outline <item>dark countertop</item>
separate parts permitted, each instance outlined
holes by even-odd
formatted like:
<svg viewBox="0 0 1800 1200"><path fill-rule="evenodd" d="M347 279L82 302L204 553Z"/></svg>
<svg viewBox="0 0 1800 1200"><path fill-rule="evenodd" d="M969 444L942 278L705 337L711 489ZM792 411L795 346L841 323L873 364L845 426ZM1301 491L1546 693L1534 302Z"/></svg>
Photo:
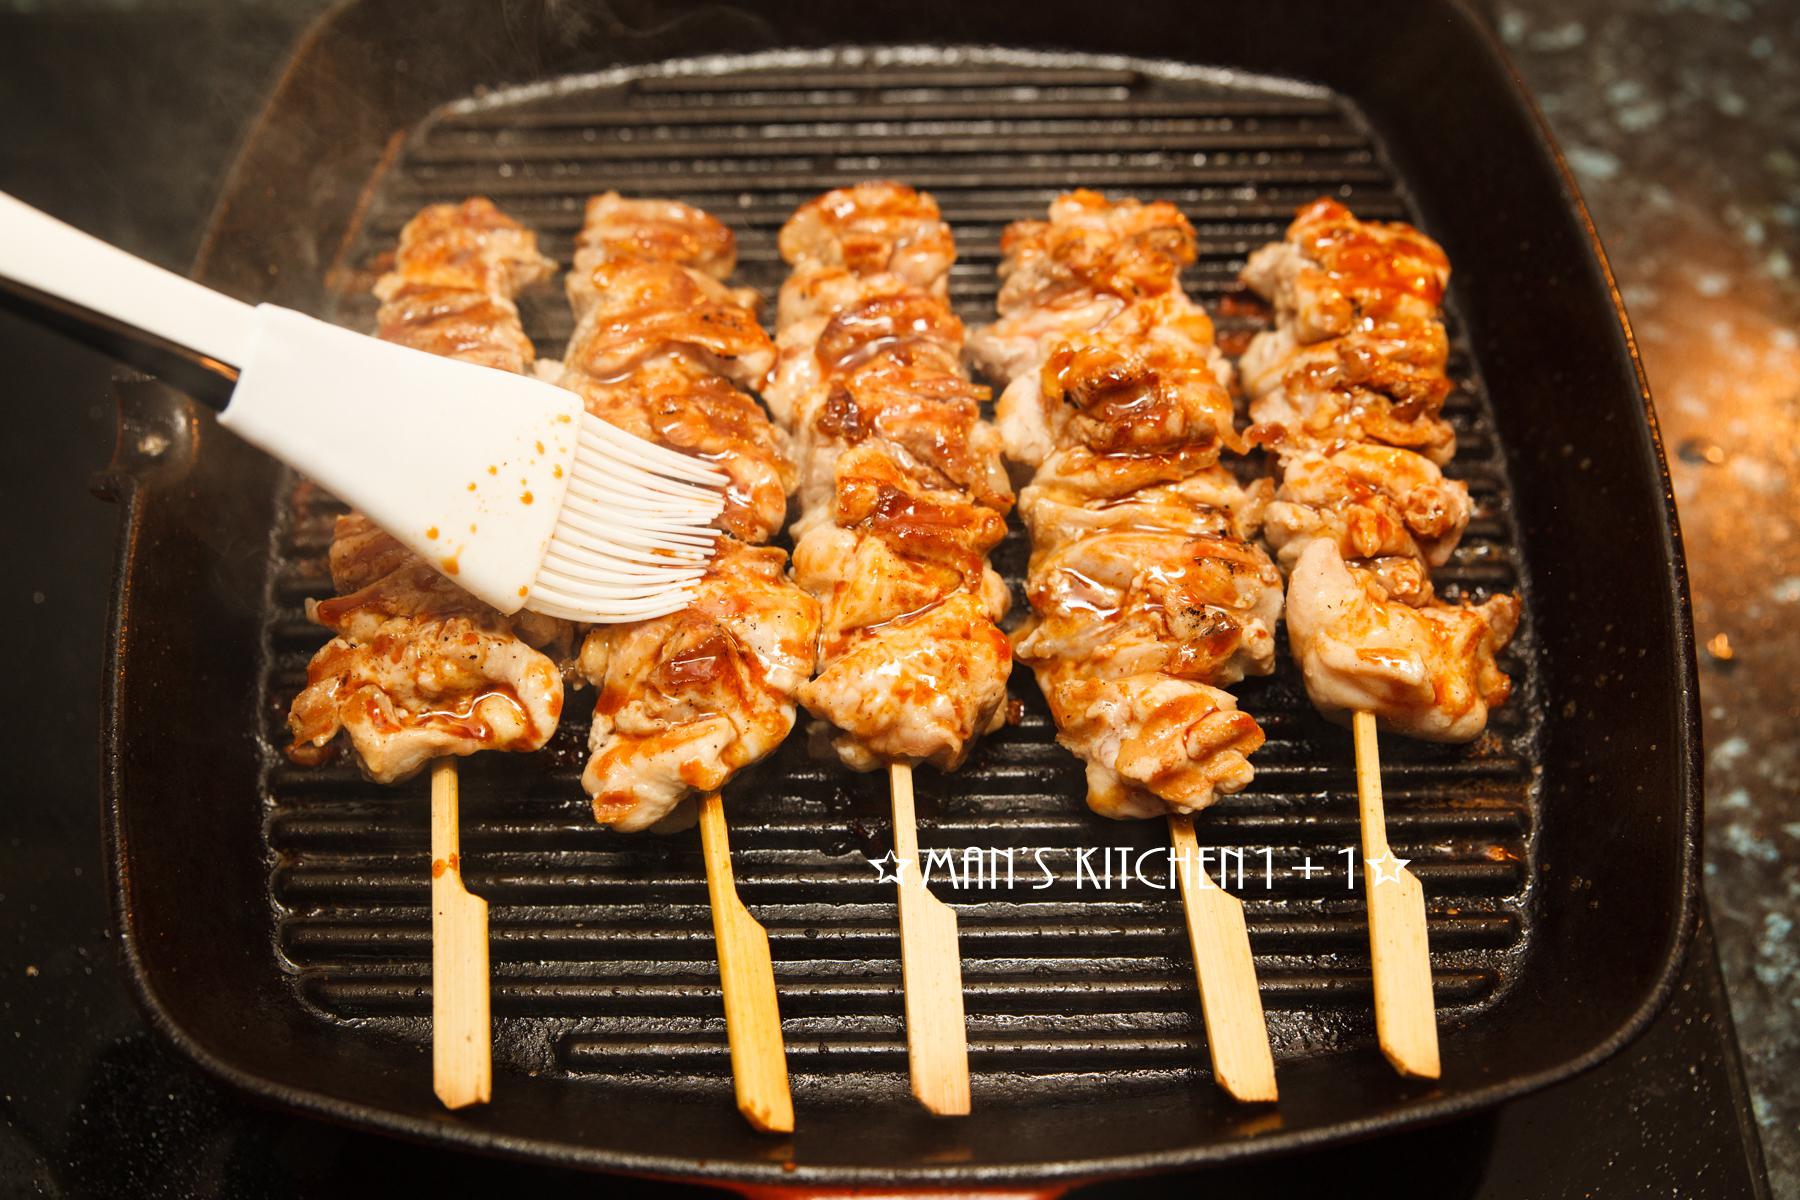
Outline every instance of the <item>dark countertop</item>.
<svg viewBox="0 0 1800 1200"><path fill-rule="evenodd" d="M1485 6L1570 157L1629 303L1673 461L1693 579L1697 630L1714 645L1701 664L1708 747L1707 893L1775 1194L1800 1193L1799 944L1791 929L1800 889L1800 742L1793 733L1800 662L1800 335L1800 7L1777 0L1511 0ZM15 552L0 608L26 639L4 715L16 766L0 856L0 1193L91 1195L341 1195L331 1181L354 1177L376 1187L521 1179L250 1108L186 1065L145 1024L126 995L108 915L98 835L96 750L51 758L33 748L82 746L98 727L98 668L115 513L84 494L85 477L110 451L109 364L0 316L0 342L16 350L10 403L41 416L0 450ZM44 7L34 0L0 0L0 187L178 270L189 262L231 153L293 41L324 6L317 0L80 0ZM1487 1170L1468 1195L1507 1195L1509 1162L1578 1149L1589 1114L1628 1103L1639 1135L1607 1146L1591 1175L1568 1167L1558 1182L1573 1195L1696 1194L1689 1171L1727 1169L1671 1152L1672 1128L1699 1146L1731 1146L1732 1063L1718 1026L1710 937L1703 933L1676 1004L1618 1068L1681 1081L1629 1099L1608 1093L1614 1069L1450 1132ZM1370 1149L1206 1182L1265 1187L1371 1163ZM574 1191L583 1179L533 1175L537 1190ZM1445 1139L1436 1132L1387 1146L1403 1154Z"/></svg>
<svg viewBox="0 0 1800 1200"><path fill-rule="evenodd" d="M1706 887L1776 1195L1800 1194L1800 940L1793 927L1800 910L1800 691L1800 325L1800 7L1784 0L1633 0L1629 3L1505 0L1492 7L1497 27L1560 141L1607 247L1634 325L1671 460L1690 569L1697 636L1708 645L1700 663L1707 760Z"/></svg>

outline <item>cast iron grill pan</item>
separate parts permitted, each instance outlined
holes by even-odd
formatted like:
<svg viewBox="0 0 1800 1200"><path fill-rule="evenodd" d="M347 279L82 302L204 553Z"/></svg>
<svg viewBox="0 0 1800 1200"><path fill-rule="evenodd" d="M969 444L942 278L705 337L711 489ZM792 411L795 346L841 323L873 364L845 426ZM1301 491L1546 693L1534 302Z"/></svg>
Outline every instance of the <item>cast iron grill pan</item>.
<svg viewBox="0 0 1800 1200"><path fill-rule="evenodd" d="M1282 1080L1279 1110L1240 1109L1211 1084L1192 966L1171 892L1077 886L1078 849L1166 845L1161 822L1109 823L1086 813L1079 763L1058 746L1027 670L1013 676L1025 719L986 741L960 773L918 775L925 849L1014 848L1013 888L937 887L960 918L976 1103L969 1119L933 1122L908 1100L894 896L865 860L888 849L885 781L809 760L799 737L727 793L740 891L771 934L799 1118L793 1140L755 1136L736 1115L697 835L616 835L595 825L578 783L590 693L576 693L548 751L464 760L463 847L470 886L491 902L498 1074L493 1106L446 1116L430 1097L426 786L372 787L347 762L301 770L282 758L284 713L323 634L304 620L303 599L330 591L323 560L336 507L150 386L125 388L127 449L142 427L168 433L172 450L130 481L105 752L121 925L139 991L163 1028L204 1063L257 1094L335 1118L451 1145L593 1167L770 1183L1015 1184L1259 1155L1466 1111L1589 1066L1632 1036L1663 1001L1691 919L1697 794L1690 630L1656 435L1594 244L1491 47L1467 12L1283 4L1214 14L1200 43L1187 10L1147 5L1105 14L1047 1L1032 26L989 6L748 6L582 9L451 1L423 29L379 5L337 8L302 48L236 170L197 275L217 287L368 327L367 287L402 223L422 204L484 193L540 232L546 252L566 262L586 196L609 188L699 203L738 233L741 281L772 297L783 276L774 233L796 204L841 182L891 176L933 191L959 239L951 296L965 322L989 319L1000 230L1073 185L1175 201L1197 226L1202 254L1184 282L1236 343L1266 320L1233 292L1240 262L1316 194L1336 195L1365 217L1414 219L1451 253L1452 419L1477 516L1439 584L1452 595L1521 587L1527 626L1505 660L1517 692L1472 747L1384 741L1390 834L1426 890L1446 1071L1435 1085L1398 1080L1374 1049L1365 921L1338 852L1357 841L1350 736L1313 715L1291 667L1233 690L1269 732L1252 792L1223 800L1197 822L1202 844L1246 850L1245 900ZM541 354L559 356L570 322L556 288L523 305ZM914 37L921 27L950 44L1038 44L1042 51L841 49ZM995 560L1016 587L1027 547L1015 531ZM1236 64L1263 75L1185 69L1128 53ZM1275 861L1272 889L1256 877L1265 846Z"/></svg>
<svg viewBox="0 0 1800 1200"><path fill-rule="evenodd" d="M534 99L505 97L438 113L418 127L380 180L348 262L338 320L367 326L366 271L420 205L485 193L542 234L545 252L567 263L586 195L608 189L685 199L716 213L739 233L740 277L772 300L785 273L774 233L796 205L825 187L874 176L931 188L959 237L951 298L967 323L991 319L1000 229L1072 184L1177 201L1196 223L1201 255L1183 282L1216 312L1248 250L1280 234L1295 207L1318 194L1337 195L1365 217L1418 219L1365 126L1344 98L1241 80L1168 80L1138 70L992 65L739 70L702 76L665 75ZM921 773L924 846L954 852L967 877L982 847L1015 847L1012 888L941 887L960 918L977 1104L1038 1104L1051 1095L1208 1085L1198 999L1176 899L1141 882L1101 890L1075 863L1076 847L1166 845L1161 822L1117 824L1085 812L1080 763L1057 745L1041 698L1022 669L1014 676L1026 719L983 745L958 774ZM516 1070L566 1073L728 1103L731 1077L698 839L615 834L595 827L578 784L591 690L578 696L546 755L486 755L464 766L463 836L468 885L490 901L500 1062ZM771 933L798 1102L897 1103L906 1090L895 901L864 858L887 851L885 775L858 776L810 759L797 736L753 778L728 791L741 892ZM1283 1059L1363 1048L1373 1040L1366 921L1339 852L1357 841L1349 737L1312 715L1291 663L1275 678L1238 689L1269 734L1252 791L1224 800L1198 824L1204 844L1251 848L1242 890L1278 1053ZM350 762L322 770L297 768L271 752L266 784L279 948L302 998L325 1021L354 1021L423 1044L428 1040L430 939L423 784L390 791L363 782ZM1396 854L1412 859L1429 897L1435 983L1447 1027L1474 1021L1504 993L1527 946L1536 720L1529 636L1507 658L1519 693L1476 746L1443 748L1388 738L1386 783ZM1439 576L1451 593L1516 587L1517 540L1484 389L1459 337L1448 412L1460 439L1452 474L1469 482L1478 509L1462 547ZM321 562L337 507L319 498L285 511L269 615L268 739L280 743L282 710L324 635L304 621L303 598L331 593ZM555 288L540 292L525 314L543 356L559 357L571 324ZM995 562L1017 589L1028 545L1017 521ZM1221 321L1228 340L1255 327L1242 316ZM1018 1092L994 1086L999 1075L1035 1084Z"/></svg>

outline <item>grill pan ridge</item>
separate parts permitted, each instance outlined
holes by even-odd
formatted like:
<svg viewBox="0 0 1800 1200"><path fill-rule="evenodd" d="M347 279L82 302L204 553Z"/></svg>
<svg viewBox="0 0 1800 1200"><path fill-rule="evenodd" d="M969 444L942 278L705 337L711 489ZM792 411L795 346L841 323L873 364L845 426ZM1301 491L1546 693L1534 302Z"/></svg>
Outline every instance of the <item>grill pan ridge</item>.
<svg viewBox="0 0 1800 1200"><path fill-rule="evenodd" d="M236 447L202 437L196 476L263 480L269 564L238 624L262 653L239 667L259 713L243 744L260 797L250 923L262 944L234 953L248 996L278 1050L321 1060L274 1070L226 1033L196 1031L195 1008L138 933L154 924L127 880L119 898L141 990L165 1027L204 1061L263 1095L420 1138L591 1166L774 1183L1030 1181L1239 1157L1443 1115L1574 1068L1629 1035L1635 992L1610 1001L1620 1017L1532 1059L1562 988L1609 965L1562 912L1596 888L1612 912L1617 889L1545 832L1579 762L1544 715L1582 713L1580 700L1542 639L1565 617L1571 549L1511 478L1560 448L1528 447L1485 380L1521 368L1472 334L1491 311L1471 253L1446 236L1457 269L1448 306L1457 457L1446 473L1468 482L1477 510L1454 561L1435 575L1451 597L1523 587L1528 617L1505 659L1516 693L1472 747L1441 747L1391 737L1383 745L1391 840L1425 884L1447 1075L1437 1086L1395 1080L1374 1049L1366 921L1338 854L1358 839L1350 736L1313 715L1292 665L1233 690L1269 733L1251 790L1222 800L1196 823L1202 844L1249 848L1244 898L1285 1096L1278 1113L1235 1110L1214 1093L1178 901L1166 890L1076 887L1078 847L1163 845L1161 822L1109 823L1084 810L1081 764L1059 746L1028 671L1013 674L1024 720L987 740L959 773L918 775L924 848L1022 850L1013 889L937 888L959 910L977 1115L964 1123L926 1122L909 1103L893 894L865 860L887 850L885 781L808 759L800 734L728 792L739 890L770 933L801 1127L791 1143L761 1140L737 1127L703 870L695 835L620 835L595 826L579 785L590 691L574 693L562 727L542 754L477 756L462 767L465 875L491 906L498 1085L492 1110L440 1118L428 1105L430 930L424 785L368 785L348 760L304 770L282 757L285 711L323 634L305 621L304 598L330 592L324 561L336 502ZM308 255L285 254L262 290L358 328L371 324L368 284L402 224L423 204L483 193L538 232L544 252L566 264L585 196L603 190L683 199L712 211L739 235L738 275L771 302L785 273L773 236L794 205L832 185L888 176L934 191L959 241L950 297L965 323L991 320L1000 230L1073 185L1176 202L1196 225L1201 254L1183 280L1233 350L1267 319L1239 303L1233 280L1248 251L1280 234L1295 207L1324 192L1369 218L1413 220L1436 234L1441 205L1421 202L1378 120L1345 91L1285 78L1107 56L910 47L684 59L578 75L579 55L553 86L470 90L407 118L354 188L321 189L314 202L347 218ZM522 298L526 326L543 356L558 358L571 324L557 287ZM222 205L202 276L234 273L232 229L255 207L240 195ZM1680 945L1687 893L1659 882L1638 917ZM1637 640L1692 652L1680 608L1644 621ZM1027 547L1016 519L994 562L1018 593ZM1678 777L1655 822L1676 835L1694 800ZM115 854L130 858L130 786L117 782ZM279 96L238 173L281 138ZM308 57L332 54L329 20L283 86L303 89ZM1678 695L1663 757L1692 753ZM377 19L353 4L336 15L340 39ZM1030 850L1046 846L1055 879L1040 890ZM138 484L133 525L151 524L151 485ZM1309 880L1294 869L1306 855L1335 869ZM686 27L642 36L646 58ZM1273 888L1258 879L1261 847L1273 850ZM1678 884L1693 865L1678 839L1673 852ZM125 602L140 571L126 554ZM1652 992L1661 976L1630 959Z"/></svg>

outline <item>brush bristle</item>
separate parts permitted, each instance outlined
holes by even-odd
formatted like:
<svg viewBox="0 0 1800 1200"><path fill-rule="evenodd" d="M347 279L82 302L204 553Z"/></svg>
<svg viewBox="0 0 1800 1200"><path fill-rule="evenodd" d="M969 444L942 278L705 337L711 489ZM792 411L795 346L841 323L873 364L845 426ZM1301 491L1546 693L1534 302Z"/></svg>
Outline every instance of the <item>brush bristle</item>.
<svg viewBox="0 0 1800 1200"><path fill-rule="evenodd" d="M703 577L719 535L712 525L724 508L725 475L702 462L639 439L589 415L584 415L567 494L543 563L524 603L531 610L584 623L613 623L642 620L680 610L692 598L687 586Z"/></svg>

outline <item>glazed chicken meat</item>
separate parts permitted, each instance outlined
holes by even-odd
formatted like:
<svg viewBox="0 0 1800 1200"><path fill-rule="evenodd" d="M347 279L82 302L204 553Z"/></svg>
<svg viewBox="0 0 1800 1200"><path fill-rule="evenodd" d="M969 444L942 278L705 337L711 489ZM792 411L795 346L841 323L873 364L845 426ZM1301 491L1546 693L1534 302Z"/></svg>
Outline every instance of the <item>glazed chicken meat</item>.
<svg viewBox="0 0 1800 1200"><path fill-rule="evenodd" d="M1285 569L1291 570L1308 541L1321 537L1332 541L1345 559L1406 558L1434 568L1447 562L1468 523L1471 505L1465 484L1444 477L1440 468L1422 455L1375 443L1352 443L1326 452L1308 449L1278 456L1281 482L1264 520L1264 534Z"/></svg>
<svg viewBox="0 0 1800 1200"><path fill-rule="evenodd" d="M736 242L730 230L710 214L679 201L654 198L626 198L615 191L591 197L586 204L582 228L578 233L569 286L575 290L586 286L585 278L599 262L616 259L667 263L694 269L720 281L727 279L736 267Z"/></svg>
<svg viewBox="0 0 1800 1200"><path fill-rule="evenodd" d="M995 432L979 415L986 392L972 384L962 366L963 327L944 302L955 245L931 197L894 183L868 183L827 193L800 207L780 232L780 251L793 268L780 300L779 360L766 393L771 410L789 431L800 463L802 516L795 527L794 576L822 605L818 676L802 688L800 698L815 719L815 743L855 770L927 762L947 770L963 762L976 738L1004 722L1012 651L997 623L1009 604L1006 589L985 558L1002 537L1013 498Z"/></svg>
<svg viewBox="0 0 1800 1200"><path fill-rule="evenodd" d="M1454 454L1454 432L1440 413L1451 386L1444 370L1448 347L1440 309L1450 266L1441 248L1410 225L1359 221L1335 200L1319 199L1299 211L1284 240L1254 251L1242 272L1245 283L1274 304L1276 328L1255 337L1238 363L1253 422L1252 437L1290 445L1371 442L1410 449L1442 465Z"/></svg>
<svg viewBox="0 0 1800 1200"><path fill-rule="evenodd" d="M693 800L769 754L793 729L800 689L812 673L819 629L819 604L787 576L783 551L760 545L780 530L796 475L782 436L756 401L741 389L759 384L775 362L775 347L755 319L753 296L720 282L736 260L732 235L719 221L673 200L627 200L610 193L590 201L567 291L577 321L559 382L582 396L589 412L641 437L714 464L730 478L717 553L684 610L652 620L593 628L582 643L575 669L598 690L584 781L598 819L621 831L676 827L691 817Z"/></svg>
<svg viewBox="0 0 1800 1200"><path fill-rule="evenodd" d="M891 276L940 299L947 295L948 274L956 258L955 241L932 196L892 182L871 182L831 191L800 206L779 231L779 250L785 262L810 270L843 271L843 279L864 279Z"/></svg>
<svg viewBox="0 0 1800 1200"><path fill-rule="evenodd" d="M780 549L725 540L687 607L677 613L634 624L597 629L584 640L577 665L581 676L595 684L598 692L590 740L593 752L581 778L601 821L628 833L664 821L694 794L718 790L733 774L765 756L791 732L797 716L793 697L812 672L818 624L816 606L785 577L786 557Z"/></svg>
<svg viewBox="0 0 1800 1200"><path fill-rule="evenodd" d="M567 291L578 322L564 359L560 383L583 397L590 412L633 434L701 458L723 471L730 479L721 527L734 537L754 542L765 541L780 529L795 478L784 441L757 402L742 389L758 385L774 363L775 348L741 295L698 269L675 262L621 257L622 248L664 246L662 240L620 241L603 256L579 251L577 268L570 273ZM600 208L616 226L618 213Z"/></svg>
<svg viewBox="0 0 1800 1200"><path fill-rule="evenodd" d="M799 495L804 520L829 509L835 489L836 462L851 446L875 445L905 471L933 486L966 491L982 504L1004 514L1014 501L995 432L979 413L988 391L973 384L960 367L963 325L937 296L913 287L887 292L897 277L884 274L868 293L844 297L841 308L803 315L781 330L781 357L769 389L771 410L791 430L802 473ZM801 265L792 278L804 278L810 268Z"/></svg>
<svg viewBox="0 0 1800 1200"><path fill-rule="evenodd" d="M1499 594L1477 605L1438 600L1428 570L1448 562L1471 516L1467 488L1441 471L1455 451L1454 433L1439 411L1452 386L1445 372L1447 341L1440 307L1449 275L1449 261L1435 242L1407 224L1362 222L1337 202L1322 198L1300 210L1283 240L1252 253L1242 279L1273 304L1276 327L1253 338L1239 366L1255 423L1249 437L1273 451L1281 481L1266 515L1265 534L1289 574L1286 614L1290 641L1314 705L1334 719L1369 710L1384 729L1434 741L1468 741L1483 732L1490 708L1506 701L1511 683L1494 660L1518 626L1518 597Z"/></svg>
<svg viewBox="0 0 1800 1200"><path fill-rule="evenodd" d="M1032 665L1050 703L1060 743L1086 762L1088 803L1097 814L1118 819L1147 818L1204 808L1220 795L1242 791L1255 776L1248 756L1263 745L1264 735L1254 718L1238 709L1230 693L1206 684L1155 673L1111 679L1092 677L1078 660L1052 660Z"/></svg>
<svg viewBox="0 0 1800 1200"><path fill-rule="evenodd" d="M1015 648L1025 662L1073 660L1104 679L1154 673L1226 685L1273 670L1274 630L1282 612L1280 575L1256 545L1228 534L1193 535L1158 529L1127 529L1086 533L1065 543L1035 536L1029 590L1034 618Z"/></svg>
<svg viewBox="0 0 1800 1200"><path fill-rule="evenodd" d="M984 369L1009 381L996 410L1007 457L1035 472L1018 503L1033 544L1026 587L1032 614L1014 635L1015 651L1035 672L1063 743L1087 763L1088 803L1097 813L1122 818L1195 811L1248 784L1263 732L1222 687L1272 670L1283 591L1280 572L1253 539L1271 499L1267 481L1245 487L1220 460L1243 450L1225 365L1208 316L1180 290L1179 272L1196 257L1193 230L1175 207L1078 191L1053 201L1046 221L1017 222L1004 234L998 320L971 338L971 355Z"/></svg>
<svg viewBox="0 0 1800 1200"><path fill-rule="evenodd" d="M1146 204L1130 199L1113 201L1083 188L1054 199L1045 221L1018 221L1008 226L1002 237L1001 287L997 300L999 319L976 333L970 344L972 360L992 377L1015 381L1044 359L1047 345L1055 337L1092 331L1117 322L1126 309L1144 303L1148 313L1120 324L1143 331L1163 326L1174 335L1186 320L1201 322L1207 357L1224 362L1211 345L1211 322L1179 289L1179 272L1195 260L1196 245L1192 229L1173 206L1162 202Z"/></svg>
<svg viewBox="0 0 1800 1200"><path fill-rule="evenodd" d="M492 750L528 751L540 748L555 730L565 699L559 661L569 653L573 629L565 622L526 612L504 616L456 587L450 579L356 512L339 517L328 557L336 598L308 602L308 616L335 634L308 664L307 685L290 707L291 757L307 764L322 760L339 730L345 730L363 772L379 783L397 782L414 774L433 758ZM377 283L379 335L386 340L504 370L527 372L535 358L512 299L519 289L550 276L554 266L537 252L535 237L483 199L422 210L402 231L393 266Z"/></svg>
<svg viewBox="0 0 1800 1200"><path fill-rule="evenodd" d="M1211 324L1190 334L1163 337L1115 328L1057 338L1034 377L1029 370L1005 389L997 409L1000 431L1012 458L1026 466L1039 467L1060 446L1080 446L1097 453L1173 453L1189 447L1228 447L1241 451L1232 399L1208 355L1195 349L1212 344Z"/></svg>
<svg viewBox="0 0 1800 1200"><path fill-rule="evenodd" d="M1327 717L1344 720L1357 711L1375 712L1383 728L1429 741L1466 742L1484 730L1490 708L1504 703L1510 694L1510 680L1495 664L1495 655L1512 638L1520 615L1516 597L1498 594L1481 604L1406 603L1393 597L1374 571L1346 563L1331 541L1318 538L1307 545L1290 576L1286 614L1290 641L1314 703Z"/></svg>

